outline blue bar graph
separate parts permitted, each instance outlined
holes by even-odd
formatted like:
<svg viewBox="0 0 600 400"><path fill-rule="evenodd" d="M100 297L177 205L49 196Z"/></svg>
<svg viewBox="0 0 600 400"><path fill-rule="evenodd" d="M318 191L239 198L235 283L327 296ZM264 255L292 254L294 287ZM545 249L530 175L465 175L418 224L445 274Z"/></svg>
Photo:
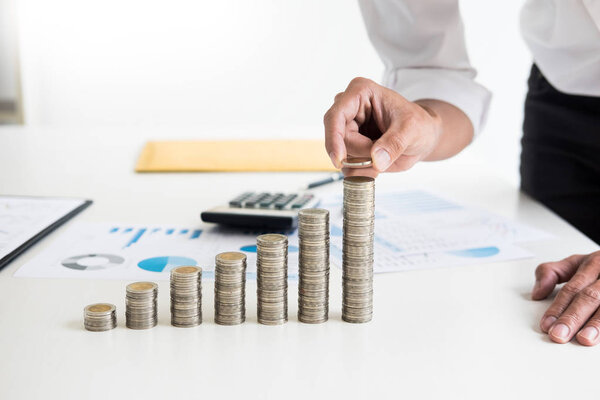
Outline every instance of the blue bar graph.
<svg viewBox="0 0 600 400"><path fill-rule="evenodd" d="M195 239L199 237L201 234L202 232L203 231L198 229L193 231L190 237L190 239Z"/></svg>
<svg viewBox="0 0 600 400"><path fill-rule="evenodd" d="M173 234L174 230L175 229L170 229L166 230L165 234L168 235L169 235Z"/></svg>
<svg viewBox="0 0 600 400"><path fill-rule="evenodd" d="M134 244L143 236L147 229L146 228L142 228L137 231L137 232L126 245L125 248L130 246Z"/></svg>

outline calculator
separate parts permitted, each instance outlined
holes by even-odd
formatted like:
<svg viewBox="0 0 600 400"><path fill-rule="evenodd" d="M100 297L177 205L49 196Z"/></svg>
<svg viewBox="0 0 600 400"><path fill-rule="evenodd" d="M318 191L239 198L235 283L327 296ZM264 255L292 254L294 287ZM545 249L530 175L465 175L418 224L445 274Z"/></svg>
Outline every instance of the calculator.
<svg viewBox="0 0 600 400"><path fill-rule="evenodd" d="M221 206L202 212L201 217L202 221L246 228L260 228L284 230L296 228L298 219L298 211L304 208L312 208L317 206L320 201L314 194L306 192L289 193L245 192L230 200L227 205Z"/></svg>

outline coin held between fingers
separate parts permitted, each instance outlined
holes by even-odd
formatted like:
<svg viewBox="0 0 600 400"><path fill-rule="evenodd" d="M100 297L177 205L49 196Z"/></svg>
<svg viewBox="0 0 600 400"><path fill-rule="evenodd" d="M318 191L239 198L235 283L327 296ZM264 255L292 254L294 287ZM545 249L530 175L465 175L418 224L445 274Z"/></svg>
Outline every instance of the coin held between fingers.
<svg viewBox="0 0 600 400"><path fill-rule="evenodd" d="M352 157L350 156L343 160L342 161L342 166L345 168L367 168L372 166L372 159L369 157Z"/></svg>

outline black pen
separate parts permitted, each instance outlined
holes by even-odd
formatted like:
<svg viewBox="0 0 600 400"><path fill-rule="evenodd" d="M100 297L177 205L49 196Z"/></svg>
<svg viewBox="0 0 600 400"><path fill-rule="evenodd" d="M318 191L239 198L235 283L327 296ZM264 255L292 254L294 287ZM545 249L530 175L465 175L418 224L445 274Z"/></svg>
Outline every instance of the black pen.
<svg viewBox="0 0 600 400"><path fill-rule="evenodd" d="M325 179L310 183L307 185L306 189L311 189L320 186L338 181L343 179L344 177L343 173L342 172L338 172L338 173L333 174L329 177Z"/></svg>

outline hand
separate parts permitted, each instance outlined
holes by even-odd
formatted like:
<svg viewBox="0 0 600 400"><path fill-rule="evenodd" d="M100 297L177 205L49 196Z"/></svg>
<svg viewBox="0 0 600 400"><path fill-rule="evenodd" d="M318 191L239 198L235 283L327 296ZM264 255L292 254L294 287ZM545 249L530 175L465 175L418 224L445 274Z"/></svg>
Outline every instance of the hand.
<svg viewBox="0 0 600 400"><path fill-rule="evenodd" d="M549 335L550 339L558 343L567 343L575 336L580 345L591 346L600 343L600 283L599 279L600 271L600 251L586 255L573 255L561 261L544 263L538 266L536 270L536 281L532 294L532 300L542 300L552 293L555 286L559 283L567 282L558 293L555 299L543 316L540 323L541 330Z"/></svg>
<svg viewBox="0 0 600 400"><path fill-rule="evenodd" d="M430 107L409 101L396 92L363 78L354 78L343 93L337 95L333 104L324 117L326 149L335 167L341 168L341 161L349 155L371 157L374 165L368 169L353 170L362 175L376 176L380 172L386 171L393 172L406 170L412 167L415 163L428 157L437 146L442 130L441 118Z"/></svg>

